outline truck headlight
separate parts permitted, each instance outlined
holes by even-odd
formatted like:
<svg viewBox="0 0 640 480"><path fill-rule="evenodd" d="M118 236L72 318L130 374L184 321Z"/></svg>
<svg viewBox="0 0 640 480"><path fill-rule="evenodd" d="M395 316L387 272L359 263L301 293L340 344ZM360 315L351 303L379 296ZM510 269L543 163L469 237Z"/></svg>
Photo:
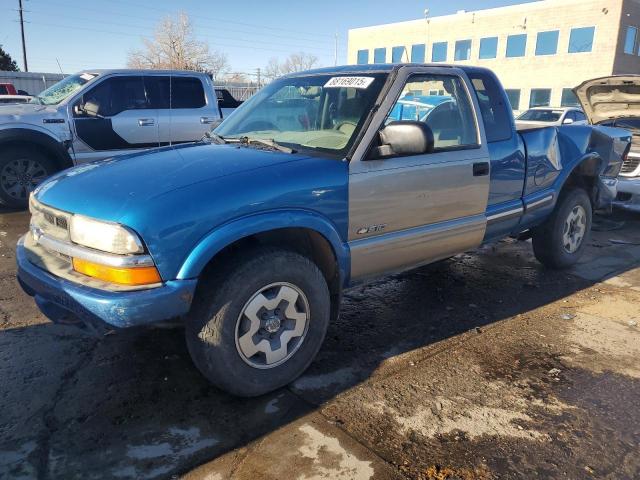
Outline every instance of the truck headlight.
<svg viewBox="0 0 640 480"><path fill-rule="evenodd" d="M134 254L143 253L144 249L140 240L136 234L121 225L96 220L80 215L72 215L69 229L71 241L77 244L106 252L117 254Z"/></svg>

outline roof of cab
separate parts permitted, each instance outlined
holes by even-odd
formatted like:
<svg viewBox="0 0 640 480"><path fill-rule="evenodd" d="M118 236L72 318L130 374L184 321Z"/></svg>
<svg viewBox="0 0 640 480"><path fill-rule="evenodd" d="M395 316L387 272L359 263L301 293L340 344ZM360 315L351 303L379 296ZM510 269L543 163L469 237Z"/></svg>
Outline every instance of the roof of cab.
<svg viewBox="0 0 640 480"><path fill-rule="evenodd" d="M399 64L372 64L346 65L320 68L304 71L292 73L286 76L326 74L372 73L387 73L407 67L426 67L449 68L457 68L466 71L492 71L487 68L464 65L460 65L437 63L403 63Z"/></svg>
<svg viewBox="0 0 640 480"><path fill-rule="evenodd" d="M101 75L110 74L174 74L203 75L207 75L206 73L186 70L164 70L142 69L88 69L77 72L77 74L82 74L84 73Z"/></svg>

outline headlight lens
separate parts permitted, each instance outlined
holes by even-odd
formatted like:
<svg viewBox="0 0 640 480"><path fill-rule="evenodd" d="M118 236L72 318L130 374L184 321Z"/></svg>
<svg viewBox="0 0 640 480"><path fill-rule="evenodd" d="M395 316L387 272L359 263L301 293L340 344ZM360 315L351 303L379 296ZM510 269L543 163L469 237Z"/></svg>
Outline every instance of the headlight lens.
<svg viewBox="0 0 640 480"><path fill-rule="evenodd" d="M75 243L102 251L118 254L130 254L143 253L144 250L140 241L136 234L130 231L121 225L99 221L80 215L72 215L70 225L70 238Z"/></svg>

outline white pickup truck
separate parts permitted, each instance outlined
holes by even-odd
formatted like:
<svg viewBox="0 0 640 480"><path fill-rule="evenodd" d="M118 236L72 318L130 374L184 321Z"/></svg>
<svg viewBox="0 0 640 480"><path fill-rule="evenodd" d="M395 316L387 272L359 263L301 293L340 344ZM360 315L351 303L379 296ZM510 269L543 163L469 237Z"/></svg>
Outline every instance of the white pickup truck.
<svg viewBox="0 0 640 480"><path fill-rule="evenodd" d="M57 171L82 163L155 147L199 140L222 120L222 113L212 81L207 74L186 71L114 70L90 70L69 76L36 96L30 103L18 105L0 105L0 203L12 207L26 207L29 194L38 183Z"/></svg>

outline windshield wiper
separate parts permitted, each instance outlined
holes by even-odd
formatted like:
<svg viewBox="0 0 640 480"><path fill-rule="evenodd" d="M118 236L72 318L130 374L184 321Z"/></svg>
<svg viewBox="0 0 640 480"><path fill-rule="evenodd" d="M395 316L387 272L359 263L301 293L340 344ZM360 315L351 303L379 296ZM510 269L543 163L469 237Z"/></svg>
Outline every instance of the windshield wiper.
<svg viewBox="0 0 640 480"><path fill-rule="evenodd" d="M222 136L212 131L206 133L205 134L202 138L201 141L210 140L217 144L224 144L228 143L227 139L226 139Z"/></svg>
<svg viewBox="0 0 640 480"><path fill-rule="evenodd" d="M271 148L278 151L289 154L293 154L296 153L296 150L279 144L272 139L251 138L246 136L241 137L228 138L224 139L226 143L237 143L247 145L251 145L253 144Z"/></svg>

